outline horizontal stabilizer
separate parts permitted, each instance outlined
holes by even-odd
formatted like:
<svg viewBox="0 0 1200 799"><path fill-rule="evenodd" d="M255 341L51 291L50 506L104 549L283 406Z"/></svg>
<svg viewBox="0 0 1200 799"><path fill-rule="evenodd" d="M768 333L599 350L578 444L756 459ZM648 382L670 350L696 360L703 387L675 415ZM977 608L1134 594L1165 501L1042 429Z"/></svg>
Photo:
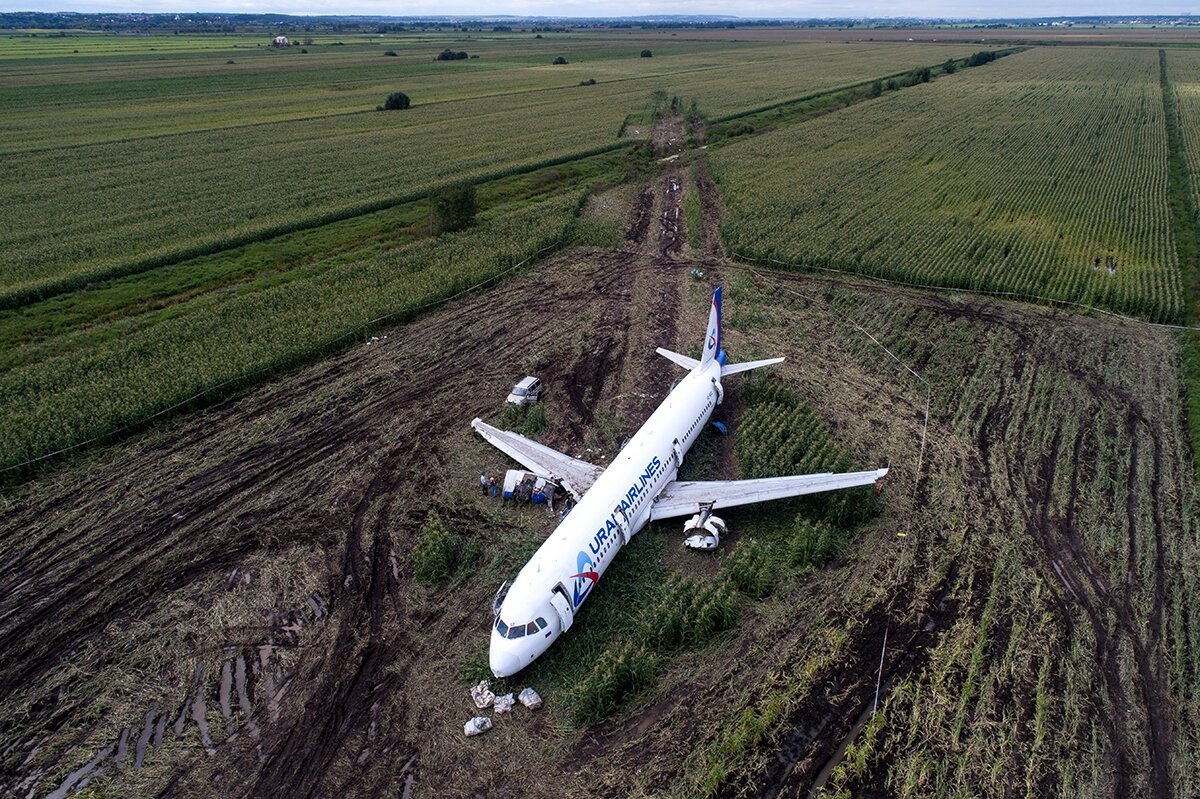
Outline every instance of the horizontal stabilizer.
<svg viewBox="0 0 1200 799"><path fill-rule="evenodd" d="M472 428L491 444L531 471L551 477L578 500L591 487L602 472L601 467L566 455L518 434L498 429L477 418L472 421Z"/></svg>
<svg viewBox="0 0 1200 799"><path fill-rule="evenodd" d="M669 360L686 369L693 370L701 363L697 360L669 350L659 347L656 352Z"/></svg>
<svg viewBox="0 0 1200 799"><path fill-rule="evenodd" d="M701 505L710 503L713 510L833 490L869 485L884 477L888 472L887 467L863 472L817 474L729 481L676 481L668 484L656 498L651 508L651 521L698 513Z"/></svg>
<svg viewBox="0 0 1200 799"><path fill-rule="evenodd" d="M755 369L780 363L786 360L782 357L773 358L755 361L732 364L722 366L721 373L722 378L727 376Z"/></svg>

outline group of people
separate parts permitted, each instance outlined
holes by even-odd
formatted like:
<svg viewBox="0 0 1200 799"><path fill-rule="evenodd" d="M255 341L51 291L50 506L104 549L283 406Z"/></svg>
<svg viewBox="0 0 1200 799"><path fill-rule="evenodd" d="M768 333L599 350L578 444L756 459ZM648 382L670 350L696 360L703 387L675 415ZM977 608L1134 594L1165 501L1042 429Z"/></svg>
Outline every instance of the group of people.
<svg viewBox="0 0 1200 799"><path fill-rule="evenodd" d="M511 497L513 501L519 504L526 504L545 505L548 511L553 513L554 491L553 486L548 485L544 488L537 486L533 480L527 478L514 486ZM503 496L503 487L495 476L490 476L485 472L481 472L479 476L479 483L481 490L481 494L485 497ZM568 495L563 509L560 515L565 516L574 504ZM506 503L510 497L502 497Z"/></svg>

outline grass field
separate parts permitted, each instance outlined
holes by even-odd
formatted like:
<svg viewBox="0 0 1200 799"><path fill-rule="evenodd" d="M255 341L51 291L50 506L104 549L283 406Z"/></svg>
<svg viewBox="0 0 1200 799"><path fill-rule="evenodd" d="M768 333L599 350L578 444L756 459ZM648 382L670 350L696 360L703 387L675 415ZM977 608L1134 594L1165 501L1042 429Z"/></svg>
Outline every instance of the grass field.
<svg viewBox="0 0 1200 799"><path fill-rule="evenodd" d="M1016 293L1097 305L1159 321L1182 320L1184 307L1167 202L1167 140L1159 82L1157 50L1042 49L1018 54L856 107L855 113L834 115L714 152L711 163L730 210L722 227L731 250L746 256L831 267L917 283Z"/></svg>

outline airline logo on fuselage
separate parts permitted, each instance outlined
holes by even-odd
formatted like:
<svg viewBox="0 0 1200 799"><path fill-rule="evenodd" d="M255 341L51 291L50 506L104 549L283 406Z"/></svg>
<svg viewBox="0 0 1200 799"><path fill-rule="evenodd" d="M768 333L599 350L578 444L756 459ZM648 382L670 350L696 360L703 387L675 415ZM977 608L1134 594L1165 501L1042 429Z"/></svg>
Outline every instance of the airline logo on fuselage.
<svg viewBox="0 0 1200 799"><path fill-rule="evenodd" d="M584 600L594 585L598 582L599 574L595 571L593 562L586 552L580 551L577 557L577 565L578 573L572 576L575 580L573 588L573 605L577 608Z"/></svg>
<svg viewBox="0 0 1200 799"><path fill-rule="evenodd" d="M618 504L627 518L635 502L645 494L657 473L662 467L662 462L658 456L653 456L644 471L636 478ZM577 557L577 574L571 576L575 578L574 603L577 608L600 577L594 569L594 563L588 552L580 551ZM620 527L617 522L617 513L616 508L597 531L588 545L591 555L598 555L611 537L619 533Z"/></svg>

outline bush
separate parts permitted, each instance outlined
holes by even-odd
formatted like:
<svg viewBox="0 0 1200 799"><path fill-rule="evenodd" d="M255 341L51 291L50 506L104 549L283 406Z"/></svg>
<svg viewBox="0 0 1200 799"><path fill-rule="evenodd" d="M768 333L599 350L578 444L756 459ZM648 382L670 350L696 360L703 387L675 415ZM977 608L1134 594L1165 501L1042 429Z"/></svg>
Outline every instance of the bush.
<svg viewBox="0 0 1200 799"><path fill-rule="evenodd" d="M839 554L847 542L847 537L844 532L828 524L815 523L801 516L796 521L794 528L786 543L787 558L791 565L806 569L817 569Z"/></svg>
<svg viewBox="0 0 1200 799"><path fill-rule="evenodd" d="M397 57L398 55L396 51L392 50L388 50L384 52L384 55L390 57Z"/></svg>
<svg viewBox="0 0 1200 799"><path fill-rule="evenodd" d="M419 541L413 550L414 575L418 583L430 586L444 584L452 574L457 546L457 542L435 511L430 511L421 529Z"/></svg>
<svg viewBox="0 0 1200 799"><path fill-rule="evenodd" d="M768 596L775 587L774 563L764 547L754 540L745 540L726 559L725 570L733 583L740 592L752 598L758 599Z"/></svg>
<svg viewBox="0 0 1200 799"><path fill-rule="evenodd" d="M441 233L462 230L471 224L477 210L477 205L474 186L469 183L462 183L439 190L432 198L432 212L436 232Z"/></svg>
<svg viewBox="0 0 1200 799"><path fill-rule="evenodd" d="M973 54L967 59L967 66L971 67L983 65L997 59L996 52L986 51L981 51Z"/></svg>
<svg viewBox="0 0 1200 799"><path fill-rule="evenodd" d="M564 65L568 63L566 59L562 56L558 56L553 60L552 65Z"/></svg>
<svg viewBox="0 0 1200 799"><path fill-rule="evenodd" d="M605 718L621 705L655 683L658 664L658 656L645 647L626 643L609 649L602 654L584 680L577 686L573 719L576 724L585 725Z"/></svg>
<svg viewBox="0 0 1200 799"><path fill-rule="evenodd" d="M522 426L522 433L527 436L533 436L544 432L549 426L544 406L539 404L529 408Z"/></svg>
<svg viewBox="0 0 1200 799"><path fill-rule="evenodd" d="M463 51L452 51L448 49L445 49L436 56L435 60L440 61L465 60L469 57L467 52Z"/></svg>
<svg viewBox="0 0 1200 799"><path fill-rule="evenodd" d="M411 101L408 95L403 92L397 91L388 95L383 107L384 110L402 110L407 109L411 106Z"/></svg>
<svg viewBox="0 0 1200 799"><path fill-rule="evenodd" d="M579 85L584 86L589 86L597 84L595 80L590 78L585 80L581 81Z"/></svg>
<svg viewBox="0 0 1200 799"><path fill-rule="evenodd" d="M652 51L648 49L643 49L640 54L640 57L644 58L648 58L652 57Z"/></svg>
<svg viewBox="0 0 1200 799"><path fill-rule="evenodd" d="M737 624L738 610L736 591L729 581L702 583L673 574L660 600L650 608L645 616L644 638L647 645L659 650L668 651L685 646L693 647L702 645L719 632L733 628Z"/></svg>

